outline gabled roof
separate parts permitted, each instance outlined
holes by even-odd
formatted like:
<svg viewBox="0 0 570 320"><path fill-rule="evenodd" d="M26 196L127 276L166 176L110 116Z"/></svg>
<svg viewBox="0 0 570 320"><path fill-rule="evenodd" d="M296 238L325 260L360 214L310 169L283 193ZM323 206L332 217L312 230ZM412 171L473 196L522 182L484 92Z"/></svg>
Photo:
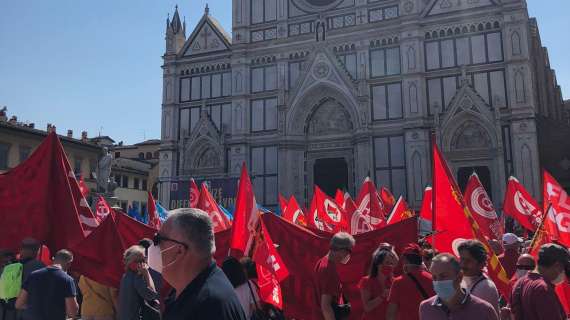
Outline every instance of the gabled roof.
<svg viewBox="0 0 570 320"><path fill-rule="evenodd" d="M500 0L480 0L474 1L440 0L431 0L429 4L425 8L422 14L423 17L429 16L459 11L472 9L482 7L486 7L496 5L500 5Z"/></svg>
<svg viewBox="0 0 570 320"><path fill-rule="evenodd" d="M221 25L216 19L209 15L209 11L206 9L205 13L186 42L181 51L181 56L188 56L220 51L230 50L231 45L231 36L223 29Z"/></svg>

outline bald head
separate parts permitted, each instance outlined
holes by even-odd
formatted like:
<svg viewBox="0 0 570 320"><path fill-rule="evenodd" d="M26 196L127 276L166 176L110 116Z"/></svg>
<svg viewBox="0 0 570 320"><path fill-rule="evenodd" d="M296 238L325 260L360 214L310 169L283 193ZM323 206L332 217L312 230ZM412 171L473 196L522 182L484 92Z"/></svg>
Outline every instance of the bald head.
<svg viewBox="0 0 570 320"><path fill-rule="evenodd" d="M456 257L450 254L446 253L442 253L433 258L430 270L435 281L452 280L457 278L461 272L460 264Z"/></svg>
<svg viewBox="0 0 570 320"><path fill-rule="evenodd" d="M523 266L527 268L532 268L526 270L531 270L535 268L535 260L533 256L529 254L521 254L518 259L517 262L517 268L521 267Z"/></svg>

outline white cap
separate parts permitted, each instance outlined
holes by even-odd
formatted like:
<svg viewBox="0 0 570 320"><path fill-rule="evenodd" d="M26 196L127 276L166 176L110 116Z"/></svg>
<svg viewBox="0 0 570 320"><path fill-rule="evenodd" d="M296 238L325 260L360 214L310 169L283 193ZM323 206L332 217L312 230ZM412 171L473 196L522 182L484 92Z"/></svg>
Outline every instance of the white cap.
<svg viewBox="0 0 570 320"><path fill-rule="evenodd" d="M502 238L503 244L504 245L511 245L517 243L522 243L523 241L523 239L519 237L512 233L505 233Z"/></svg>

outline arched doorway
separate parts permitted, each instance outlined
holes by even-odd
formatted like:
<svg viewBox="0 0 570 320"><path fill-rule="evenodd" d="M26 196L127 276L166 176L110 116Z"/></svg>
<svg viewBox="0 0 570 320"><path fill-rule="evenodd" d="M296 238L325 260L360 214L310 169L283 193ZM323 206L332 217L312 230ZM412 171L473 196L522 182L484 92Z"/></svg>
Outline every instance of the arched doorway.
<svg viewBox="0 0 570 320"><path fill-rule="evenodd" d="M319 188L329 196L334 197L337 189L344 190L348 190L348 164L344 158L323 158L316 160L313 167L314 179L314 185L319 186Z"/></svg>

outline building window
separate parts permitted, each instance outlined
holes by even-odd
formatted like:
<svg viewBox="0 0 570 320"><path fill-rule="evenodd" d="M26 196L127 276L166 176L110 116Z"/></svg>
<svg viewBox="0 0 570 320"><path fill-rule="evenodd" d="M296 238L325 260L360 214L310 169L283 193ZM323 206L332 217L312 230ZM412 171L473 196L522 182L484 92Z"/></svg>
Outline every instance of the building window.
<svg viewBox="0 0 570 320"><path fill-rule="evenodd" d="M350 53L348 54L338 55L338 58L343 64L346 69L352 77L354 79L358 78L357 77L357 58L356 53Z"/></svg>
<svg viewBox="0 0 570 320"><path fill-rule="evenodd" d="M392 48L370 49L370 71L371 77L378 77L392 75L396 75L401 73L401 68L400 49L401 48L397 47Z"/></svg>
<svg viewBox="0 0 570 320"><path fill-rule="evenodd" d="M148 160L152 159L152 153L150 152L146 152L146 159Z"/></svg>
<svg viewBox="0 0 570 320"><path fill-rule="evenodd" d="M80 176L82 173L82 163L83 159L79 158L74 158L74 172L76 176Z"/></svg>
<svg viewBox="0 0 570 320"><path fill-rule="evenodd" d="M427 80L428 108L431 115L437 107L442 113L448 108L451 101L457 90L458 86L458 78L457 74L452 76L442 77L429 79Z"/></svg>
<svg viewBox="0 0 570 320"><path fill-rule="evenodd" d="M139 188L139 180L140 182L139 178L134 178L133 183L133 189L134 189L138 190Z"/></svg>
<svg viewBox="0 0 570 320"><path fill-rule="evenodd" d="M372 103L372 112L373 120L399 119L403 117L402 92L401 87L401 83L395 83L391 84L387 84L374 86L371 87Z"/></svg>
<svg viewBox="0 0 570 320"><path fill-rule="evenodd" d="M27 146L20 146L19 149L20 162L22 162L26 160L29 156L31 153L32 148Z"/></svg>
<svg viewBox="0 0 570 320"><path fill-rule="evenodd" d="M216 73L190 77L191 78L184 78L180 79L180 102L185 102L213 98L225 97L231 95L231 72L225 72L221 73Z"/></svg>
<svg viewBox="0 0 570 320"><path fill-rule="evenodd" d="M125 188L129 188L129 177L125 175L123 175L122 178L122 187Z"/></svg>
<svg viewBox="0 0 570 320"><path fill-rule="evenodd" d="M121 154L120 152L115 152L114 157L115 158L120 158Z"/></svg>
<svg viewBox="0 0 570 320"><path fill-rule="evenodd" d="M491 63L503 61L503 57L502 36L501 32L493 32L491 33L481 34L458 38L445 39L425 42L425 52L426 66L427 70L434 70L465 65L471 65Z"/></svg>
<svg viewBox="0 0 570 320"><path fill-rule="evenodd" d="M257 202L268 207L275 207L277 203L278 186L277 185L277 174L278 170L277 147L253 147L251 150L251 166L252 182Z"/></svg>
<svg viewBox="0 0 570 320"><path fill-rule="evenodd" d="M277 65L269 65L267 66L257 67L251 68L251 92L254 93L258 92L269 91L277 89Z"/></svg>
<svg viewBox="0 0 570 320"><path fill-rule="evenodd" d="M142 179L142 189L143 191L147 191L148 189L147 183L148 183L146 179Z"/></svg>
<svg viewBox="0 0 570 320"><path fill-rule="evenodd" d="M275 21L277 14L277 0L251 0L251 15L252 19L251 24L257 24L266 22Z"/></svg>
<svg viewBox="0 0 570 320"><path fill-rule="evenodd" d="M158 159L159 157L159 152L157 151L155 151L153 155L154 160L155 159Z"/></svg>
<svg viewBox="0 0 570 320"><path fill-rule="evenodd" d="M145 156L143 152L141 152L138 154L138 158L141 160L144 160Z"/></svg>
<svg viewBox="0 0 570 320"><path fill-rule="evenodd" d="M217 128L226 132L231 131L231 103L209 105L205 107L205 111L206 111ZM199 120L201 111L201 106L188 108L180 109L180 119L179 132L181 137L187 137L192 133ZM158 158L158 152L155 152L155 157Z"/></svg>
<svg viewBox="0 0 570 320"><path fill-rule="evenodd" d="M301 61L298 61L294 62L290 62L289 65L289 89L293 89L297 83L300 77L301 73L302 62Z"/></svg>
<svg viewBox="0 0 570 320"><path fill-rule="evenodd" d="M9 144L1 143L0 144L0 170L4 170L8 169L8 158L10 146Z"/></svg>
<svg viewBox="0 0 570 320"><path fill-rule="evenodd" d="M375 174L375 181L377 185L381 185L389 187L393 194L397 197L401 195L406 197L407 193L405 155L404 136L390 136L388 137L378 137L374 138L374 152Z"/></svg>
<svg viewBox="0 0 570 320"><path fill-rule="evenodd" d="M267 98L265 99L260 99L252 100L251 103L250 117L251 119L251 132L270 131L277 129L277 98Z"/></svg>

